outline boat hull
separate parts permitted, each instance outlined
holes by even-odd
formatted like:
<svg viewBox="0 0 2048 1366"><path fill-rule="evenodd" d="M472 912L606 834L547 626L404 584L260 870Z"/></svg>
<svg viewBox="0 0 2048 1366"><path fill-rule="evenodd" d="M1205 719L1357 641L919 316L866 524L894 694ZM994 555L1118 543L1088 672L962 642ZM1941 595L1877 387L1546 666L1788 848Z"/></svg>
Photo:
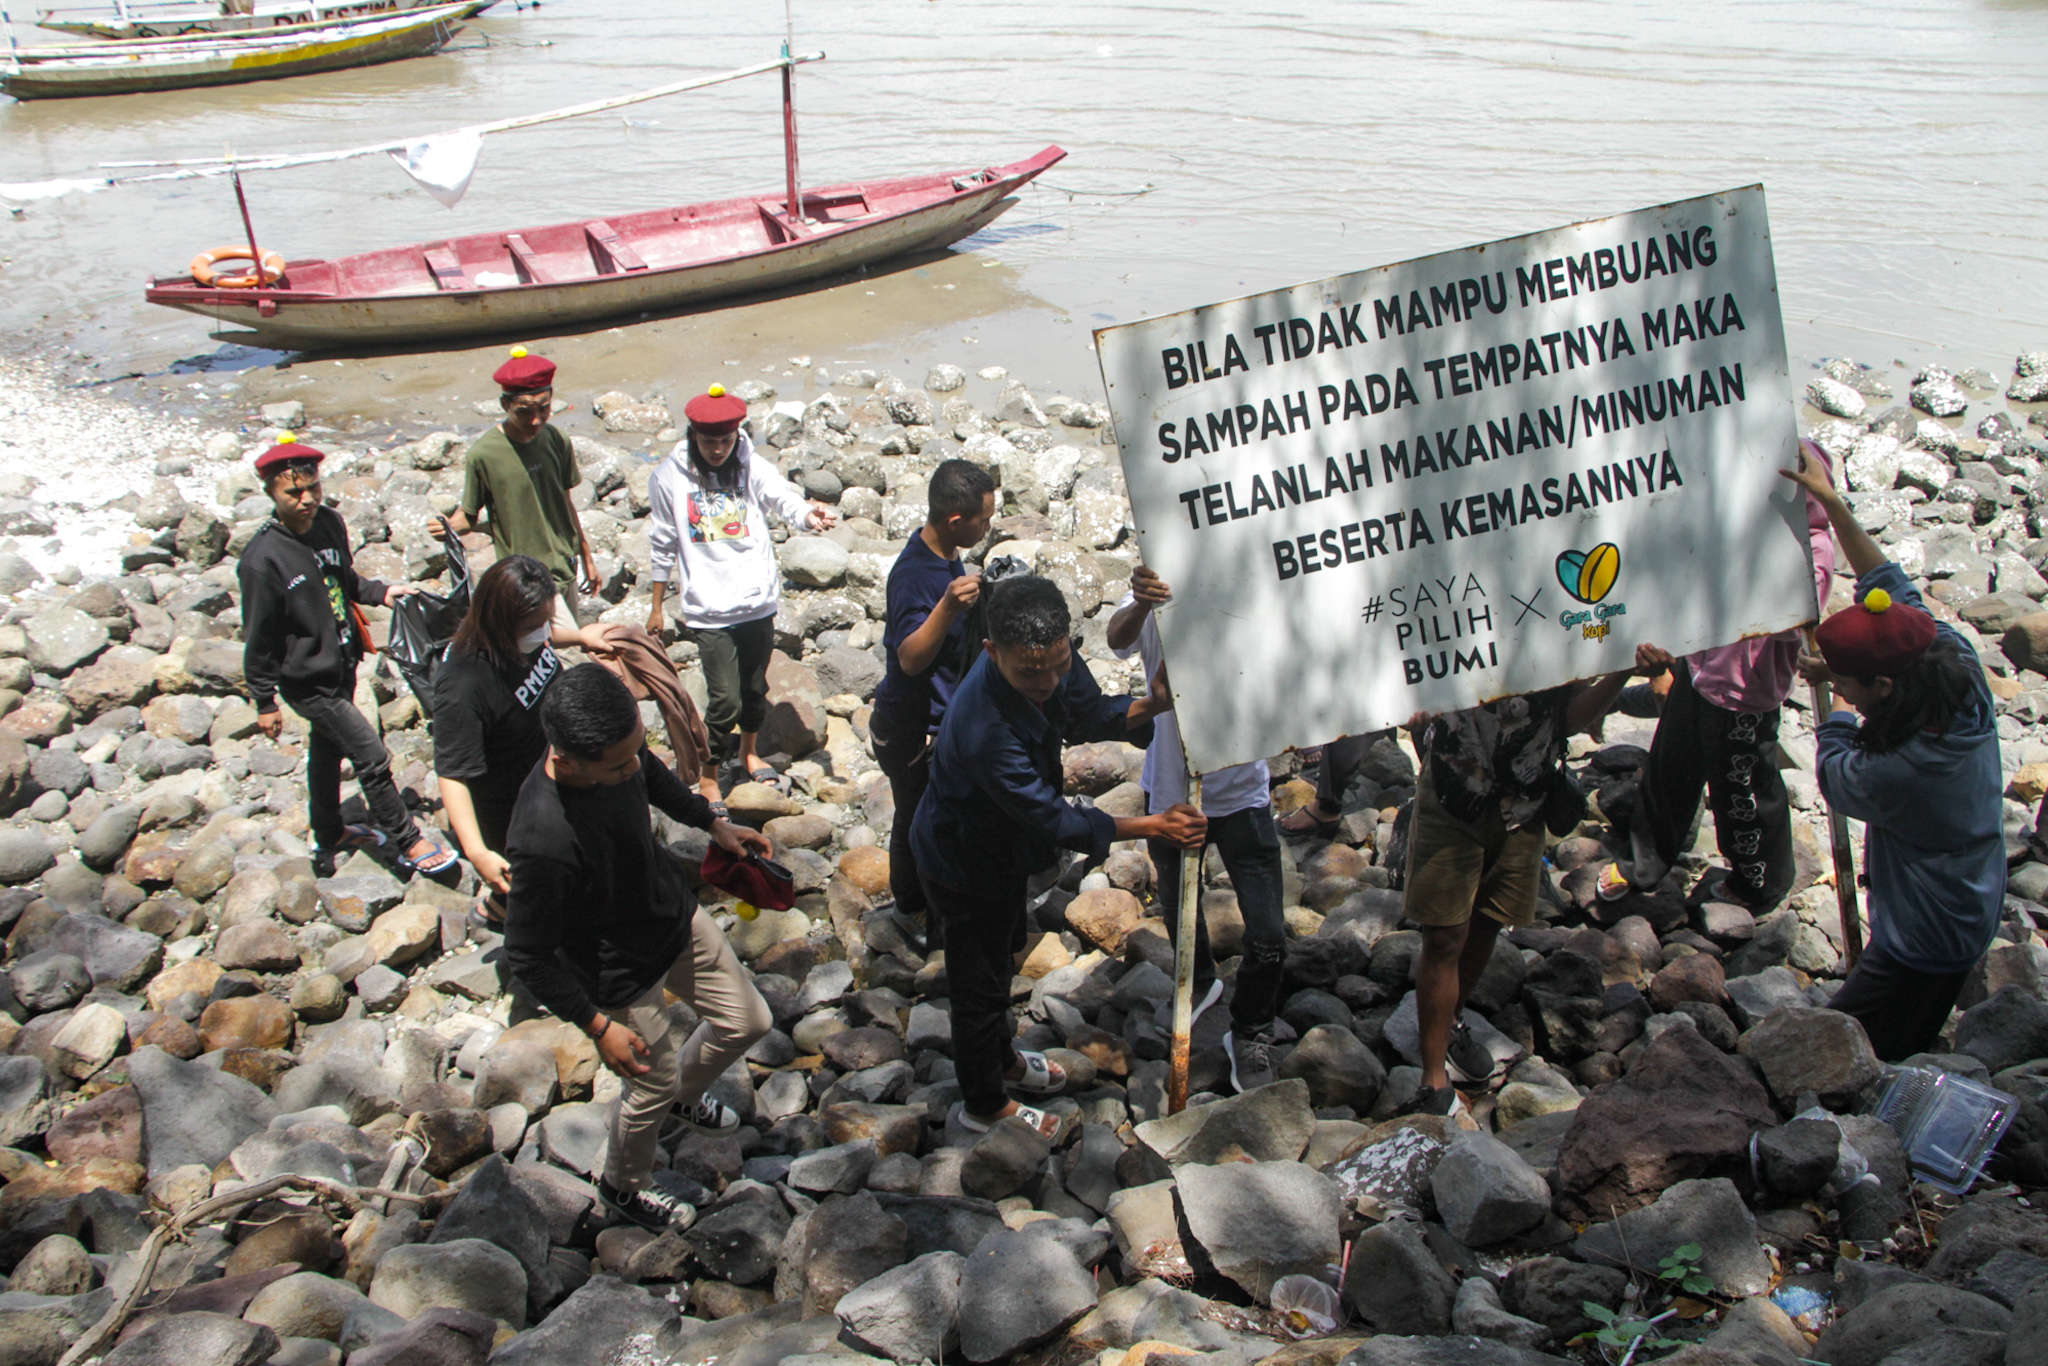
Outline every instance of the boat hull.
<svg viewBox="0 0 2048 1366"><path fill-rule="evenodd" d="M931 202L823 227L807 236L759 249L574 280L532 281L489 287L395 289L373 295L323 295L289 288L254 291L204 289L188 281L152 281L147 300L205 316L223 327L243 328L262 344L298 349L437 343L510 332L536 335L627 316L672 310L836 276L901 255L943 248L979 230L1013 205L1013 193L1066 154L1051 146L1029 160L973 174L982 178L968 188L934 196ZM758 197L620 218L620 231L640 230L640 249L652 250L652 219L670 214L679 232L689 216L729 213L735 205L780 209L780 197ZM393 258L436 249L416 247L330 262L288 262L285 279L393 268ZM965 177L927 177L922 181L824 187L804 193L806 206L913 184L953 185ZM544 240L578 224L496 235L496 239ZM479 238L453 244L475 263Z"/></svg>
<svg viewBox="0 0 2048 1366"><path fill-rule="evenodd" d="M166 6L153 13L135 16L131 7L131 18L64 18L61 11L46 12L36 25L47 30L118 41L207 34L225 37L269 35L281 27L394 13L409 9L430 7L441 0L364 0L360 3L320 4L318 21L313 18L312 6L303 0L298 4L259 9L251 14L220 14L215 6ZM486 9L496 0L485 0L476 10Z"/></svg>
<svg viewBox="0 0 2048 1366"><path fill-rule="evenodd" d="M354 68L430 54L439 50L460 28L459 21L436 20L378 33L353 33L298 42L283 48L236 45L132 58L96 57L26 63L13 71L0 73L0 92L21 100L141 93L236 84Z"/></svg>

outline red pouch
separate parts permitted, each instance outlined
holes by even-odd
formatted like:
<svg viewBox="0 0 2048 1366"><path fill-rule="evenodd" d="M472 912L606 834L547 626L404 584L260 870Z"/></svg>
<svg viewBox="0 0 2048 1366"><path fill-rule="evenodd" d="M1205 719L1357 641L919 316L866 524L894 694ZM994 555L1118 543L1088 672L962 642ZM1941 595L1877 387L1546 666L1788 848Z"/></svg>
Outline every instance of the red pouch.
<svg viewBox="0 0 2048 1366"><path fill-rule="evenodd" d="M721 889L760 909L783 911L792 908L796 897L793 876L780 864L757 855L735 856L714 842L703 860L701 871L704 881Z"/></svg>

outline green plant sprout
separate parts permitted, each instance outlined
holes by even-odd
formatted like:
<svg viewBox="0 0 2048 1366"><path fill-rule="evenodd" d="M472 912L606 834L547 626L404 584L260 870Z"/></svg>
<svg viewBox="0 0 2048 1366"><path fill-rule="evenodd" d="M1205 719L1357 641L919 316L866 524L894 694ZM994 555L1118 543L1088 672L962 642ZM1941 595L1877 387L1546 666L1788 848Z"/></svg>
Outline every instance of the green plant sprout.
<svg viewBox="0 0 2048 1366"><path fill-rule="evenodd" d="M1716 1282L1699 1266L1699 1260L1703 1255L1703 1248L1698 1243L1688 1243L1675 1249L1659 1263L1657 1273L1660 1279L1675 1284L1685 1293L1696 1296L1713 1294Z"/></svg>
<svg viewBox="0 0 2048 1366"><path fill-rule="evenodd" d="M1666 1337L1659 1331L1658 1324L1668 1313L1653 1319L1624 1316L1619 1312L1593 1301L1582 1301L1582 1312L1601 1326L1579 1336L1575 1341L1591 1341L1603 1347L1627 1351L1632 1358L1635 1351L1645 1348L1659 1350L1687 1345L1683 1340Z"/></svg>

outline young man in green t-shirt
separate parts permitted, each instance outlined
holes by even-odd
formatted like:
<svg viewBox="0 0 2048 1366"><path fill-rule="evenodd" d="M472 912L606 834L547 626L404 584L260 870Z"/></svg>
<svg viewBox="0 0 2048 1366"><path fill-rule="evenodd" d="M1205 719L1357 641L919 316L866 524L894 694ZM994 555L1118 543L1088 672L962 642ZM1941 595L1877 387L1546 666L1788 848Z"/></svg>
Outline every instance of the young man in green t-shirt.
<svg viewBox="0 0 2048 1366"><path fill-rule="evenodd" d="M510 360L494 373L506 419L471 445L465 459L465 483L461 508L444 521L458 533L469 532L483 512L498 555L528 554L548 567L557 583L556 621L565 631L576 633L578 595L595 593L598 582L594 556L568 492L581 480L570 439L549 423L555 363L516 347ZM442 534L443 518L429 522L434 534Z"/></svg>

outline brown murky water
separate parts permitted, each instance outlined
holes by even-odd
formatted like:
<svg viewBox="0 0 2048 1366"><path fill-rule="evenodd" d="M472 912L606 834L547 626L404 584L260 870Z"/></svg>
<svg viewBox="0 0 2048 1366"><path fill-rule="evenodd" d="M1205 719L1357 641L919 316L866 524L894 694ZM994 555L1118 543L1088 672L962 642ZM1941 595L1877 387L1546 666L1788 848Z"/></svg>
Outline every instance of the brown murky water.
<svg viewBox="0 0 2048 1366"><path fill-rule="evenodd" d="M2017 350L2048 345L2048 141L2048 4L2040 0L1879 0L1853 5L1731 0L1709 6L1557 0L1326 0L1300 4L1038 3L1004 0L796 0L796 46L831 54L799 74L804 176L808 184L1009 161L1056 141L1071 155L995 227L948 256L806 293L546 341L600 387L679 392L771 366L791 394L819 381L786 361L808 355L822 368L1002 364L1037 386L1098 393L1089 330L1102 324L1758 180L1768 189L1794 362L1829 355L2005 368ZM781 42L784 7L769 0L709 6L570 0L518 12L505 0L445 54L372 69L210 91L0 105L0 183L77 175L103 160L305 151L348 146L555 107L762 60ZM330 253L725 196L780 183L777 85L770 76L597 117L489 139L472 190L454 212L439 207L379 158L252 177L250 196L264 242L296 255ZM240 234L229 189L209 181L126 189L33 204L0 224L0 324L13 347L66 340L121 374L219 352L203 320L142 304L141 279ZM501 347L298 368L346 388L338 402L393 418L475 398ZM22 42L55 40L17 23Z"/></svg>

